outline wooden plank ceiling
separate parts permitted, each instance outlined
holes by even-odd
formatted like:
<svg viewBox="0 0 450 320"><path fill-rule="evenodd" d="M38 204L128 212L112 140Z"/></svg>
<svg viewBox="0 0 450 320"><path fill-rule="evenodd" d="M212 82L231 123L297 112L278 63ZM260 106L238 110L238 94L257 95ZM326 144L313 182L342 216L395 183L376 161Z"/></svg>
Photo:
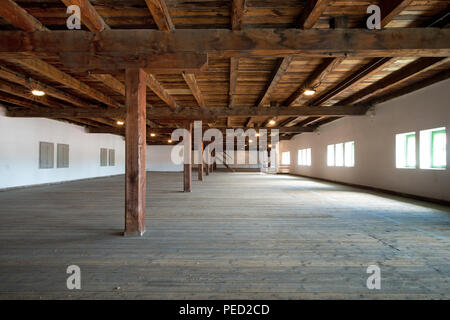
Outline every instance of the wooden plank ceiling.
<svg viewBox="0 0 450 320"><path fill-rule="evenodd" d="M346 57L331 58L286 56L282 57L264 56L227 57L211 54L206 67L197 73L184 72L179 73L159 71L148 75L147 106L182 112L185 116L191 110L216 110L217 118L205 119L209 127L266 127L272 118L277 122L273 127L287 128L282 131L286 139L302 132L309 132L348 113L337 113L328 107L359 104L368 105L388 100L450 77L450 61L444 57ZM324 0L237 0L231 1L209 0L26 0L19 1L3 0L0 9L0 31L23 30L28 32L66 30L66 7L75 4L82 8L82 28L95 33L110 29L158 29L164 32L175 32L180 29L224 29L239 30L277 28L321 29L364 28L368 1ZM123 119L121 110L125 101L125 73L107 74L92 74L88 72L77 72L66 67L56 55L18 57L4 57L0 62L0 103L17 116L32 110L34 116L39 115L57 118L58 110L66 110L59 119L86 126L93 132L124 134L124 128L116 122ZM369 2L381 6L383 28L445 28L449 26L450 1L381 0ZM184 125L181 120L169 116L148 119L149 144L169 143L170 129ZM40 88L47 93L44 97L32 96L30 90ZM108 114L95 112L95 108L117 110ZM309 97L303 93L307 89L315 89L315 94ZM282 107L295 109L298 113L284 112ZM261 114L260 108L267 108L267 114ZM259 107L257 112L250 110ZM221 115L217 110L224 110Z"/></svg>

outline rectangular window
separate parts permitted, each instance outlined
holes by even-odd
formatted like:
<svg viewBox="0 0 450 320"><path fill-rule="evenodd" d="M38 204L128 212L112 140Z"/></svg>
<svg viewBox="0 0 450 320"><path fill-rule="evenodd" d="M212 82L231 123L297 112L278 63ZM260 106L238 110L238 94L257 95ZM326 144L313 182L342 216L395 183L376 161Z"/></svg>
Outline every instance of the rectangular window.
<svg viewBox="0 0 450 320"><path fill-rule="evenodd" d="M304 165L308 166L311 166L312 164L311 149L312 148L308 148L307 150L306 148L306 164Z"/></svg>
<svg viewBox="0 0 450 320"><path fill-rule="evenodd" d="M108 164L108 149L104 148L101 148L100 151L100 166L107 166Z"/></svg>
<svg viewBox="0 0 450 320"><path fill-rule="evenodd" d="M327 150L327 165L330 166L335 166L335 145L328 145Z"/></svg>
<svg viewBox="0 0 450 320"><path fill-rule="evenodd" d="M311 166L311 149L309 148L307 149L303 149L298 151L298 165L301 166Z"/></svg>
<svg viewBox="0 0 450 320"><path fill-rule="evenodd" d="M396 168L409 168L411 169L416 168L416 135L413 131L409 133L397 134L396 137Z"/></svg>
<svg viewBox="0 0 450 320"><path fill-rule="evenodd" d="M57 168L68 168L69 166L69 145L65 144L57 144Z"/></svg>
<svg viewBox="0 0 450 320"><path fill-rule="evenodd" d="M113 149L109 149L109 166L115 166L115 150Z"/></svg>
<svg viewBox="0 0 450 320"><path fill-rule="evenodd" d="M345 145L345 166L348 167L354 167L355 165L355 154L354 156L355 151L354 146L355 148L355 144L352 140L352 142L346 142Z"/></svg>
<svg viewBox="0 0 450 320"><path fill-rule="evenodd" d="M290 152L282 152L282 165L290 165Z"/></svg>
<svg viewBox="0 0 450 320"><path fill-rule="evenodd" d="M446 133L446 128L436 128L438 129L425 130L420 132L420 169L445 169L447 164L446 149L447 142Z"/></svg>
<svg viewBox="0 0 450 320"><path fill-rule="evenodd" d="M54 168L54 145L53 143L45 142L40 142L39 145L39 168L41 169L45 169Z"/></svg>
<svg viewBox="0 0 450 320"><path fill-rule="evenodd" d="M335 164L337 167L341 167L344 166L344 144L342 143L340 143L335 145Z"/></svg>

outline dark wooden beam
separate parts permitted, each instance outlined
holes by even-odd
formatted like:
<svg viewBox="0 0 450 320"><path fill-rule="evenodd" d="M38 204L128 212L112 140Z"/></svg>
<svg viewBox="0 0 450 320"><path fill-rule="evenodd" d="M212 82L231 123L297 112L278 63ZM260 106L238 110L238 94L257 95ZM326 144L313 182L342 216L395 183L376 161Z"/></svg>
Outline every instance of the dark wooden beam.
<svg viewBox="0 0 450 320"><path fill-rule="evenodd" d="M229 108L233 108L235 103L235 97L237 85L238 76L239 72L239 58L232 57L230 60L230 72L229 93Z"/></svg>
<svg viewBox="0 0 450 320"><path fill-rule="evenodd" d="M365 114L367 110L367 106L343 106L320 107L316 106L289 107L272 107L268 108L262 107L244 107L234 108L212 107L206 112L199 109L184 109L174 113L166 108L148 108L148 119L153 120L173 121L186 120L197 120L212 119L232 117L268 117L291 116L360 116ZM124 115L124 111L120 110L95 108L91 109L73 109L67 108L65 109L56 109L48 112L34 111L10 111L7 116L16 117L31 117L54 118L68 117L79 118L102 117L119 117Z"/></svg>
<svg viewBox="0 0 450 320"><path fill-rule="evenodd" d="M183 176L184 186L184 192L192 192L192 159L188 163L184 163L184 172ZM184 151L186 154L186 152L190 153L189 158L191 158L192 150L192 130L193 126L192 122L189 122L185 124L185 128L189 133L189 137L190 138L185 141L183 141L185 149ZM186 155L185 158L186 160Z"/></svg>
<svg viewBox="0 0 450 320"><path fill-rule="evenodd" d="M288 29L283 30L265 29L250 29L239 31L221 30L197 30L189 29L166 32L151 30L108 30L101 33L90 33L83 31L59 31L30 33L18 31L0 31L0 54L59 54L63 56L72 52L85 52L100 55L105 59L116 56L130 56L130 47L135 52L133 61L137 65L149 55L171 53L204 53L230 57L242 55L285 56L291 54L309 57L345 57L349 56L362 57L424 57L450 56L450 30L431 28L394 28L374 31L362 29L332 29L310 30ZM159 43L156 50L154 43Z"/></svg>
<svg viewBox="0 0 450 320"><path fill-rule="evenodd" d="M28 32L43 31L47 30L37 19L32 16L24 9L18 5L17 5L15 1L9 0L2 0L0 7L0 14L6 21L12 25L24 30Z"/></svg>
<svg viewBox="0 0 450 320"><path fill-rule="evenodd" d="M145 0L146 3L152 15L154 20L157 25L159 30L166 31L174 31L175 27L170 16L165 0Z"/></svg>
<svg viewBox="0 0 450 320"><path fill-rule="evenodd" d="M126 178L125 205L125 236L142 236L145 231L146 185L146 73L141 69L130 69L126 71L125 81L126 83L126 105L127 111L126 124L126 170L125 174Z"/></svg>
<svg viewBox="0 0 450 320"><path fill-rule="evenodd" d="M439 82L446 80L450 78L450 70L444 70L431 77L424 79L419 80L411 84L404 87L374 98L362 102L366 104L374 104L373 105L382 103L393 99L421 89Z"/></svg>
<svg viewBox="0 0 450 320"><path fill-rule="evenodd" d="M200 162L198 165L198 179L199 181L203 181L204 179L204 175L203 177L204 172L204 168L203 153L203 139L201 139L199 150L196 150L197 154L198 152L199 162Z"/></svg>
<svg viewBox="0 0 450 320"><path fill-rule="evenodd" d="M279 59L277 64L273 72L270 80L263 94L259 99L257 105L259 107L266 105L268 101L267 102L268 99L276 88L276 87L294 59L291 55L287 57Z"/></svg>
<svg viewBox="0 0 450 320"><path fill-rule="evenodd" d="M381 26L382 28L386 26L388 24L399 14L408 6L414 1L412 0L381 0L380 4L379 4L381 11Z"/></svg>
<svg viewBox="0 0 450 320"><path fill-rule="evenodd" d="M311 103L313 105L321 105L344 91L349 89L384 68L388 65L393 62L394 58L375 58L369 63L334 87L327 91L317 98L312 100Z"/></svg>
<svg viewBox="0 0 450 320"><path fill-rule="evenodd" d="M182 75L186 83L190 89L200 108L205 108L206 106L203 96L199 87L194 73L187 73L183 72Z"/></svg>
<svg viewBox="0 0 450 320"><path fill-rule="evenodd" d="M331 58L327 59L316 68L313 72L299 87L283 104L287 106L291 106L295 104L297 100L301 97L306 89L312 89L318 85L332 70L344 60L344 58Z"/></svg>
<svg viewBox="0 0 450 320"><path fill-rule="evenodd" d="M298 21L297 26L302 29L310 29L314 26L329 4L330 4L331 0L308 0L306 4Z"/></svg>
<svg viewBox="0 0 450 320"><path fill-rule="evenodd" d="M231 17L231 24L232 30L242 30L243 20L244 14L245 16L246 4L246 0L232 0Z"/></svg>
<svg viewBox="0 0 450 320"><path fill-rule="evenodd" d="M377 94L382 91L386 90L403 82L419 74L436 67L440 65L449 61L448 58L421 58L396 71L391 74L380 80L344 99L336 104L344 104L342 103L354 104L360 101L369 97Z"/></svg>
<svg viewBox="0 0 450 320"><path fill-rule="evenodd" d="M169 106L172 111L176 111L180 108L175 100L160 83L153 74L148 74L147 77L147 86L162 100Z"/></svg>
<svg viewBox="0 0 450 320"><path fill-rule="evenodd" d="M80 8L81 16L81 22L92 32L101 32L110 28L92 5L89 0L60 0L68 7L72 5L76 5Z"/></svg>

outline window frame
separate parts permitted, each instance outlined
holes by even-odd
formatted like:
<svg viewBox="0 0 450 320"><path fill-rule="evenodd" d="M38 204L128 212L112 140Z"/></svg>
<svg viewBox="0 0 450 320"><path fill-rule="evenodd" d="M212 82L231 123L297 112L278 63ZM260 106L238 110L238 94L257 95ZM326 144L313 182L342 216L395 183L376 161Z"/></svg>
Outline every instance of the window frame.
<svg viewBox="0 0 450 320"><path fill-rule="evenodd" d="M417 167L417 159L416 161L417 155L417 149L415 146L414 151L415 149L414 156L415 162L414 160L414 165L410 165L409 162L409 156L408 158L409 152L409 139L413 138L414 140L414 145L417 142L416 133L410 133L405 135L405 161L404 168L407 169L416 169Z"/></svg>
<svg viewBox="0 0 450 320"><path fill-rule="evenodd" d="M435 150L434 146L435 136L439 134L443 134L446 138L446 130L444 129L438 129L440 130L432 131L431 132L431 155L431 168L434 169L446 169L446 164L445 164L441 166L436 166L435 163Z"/></svg>

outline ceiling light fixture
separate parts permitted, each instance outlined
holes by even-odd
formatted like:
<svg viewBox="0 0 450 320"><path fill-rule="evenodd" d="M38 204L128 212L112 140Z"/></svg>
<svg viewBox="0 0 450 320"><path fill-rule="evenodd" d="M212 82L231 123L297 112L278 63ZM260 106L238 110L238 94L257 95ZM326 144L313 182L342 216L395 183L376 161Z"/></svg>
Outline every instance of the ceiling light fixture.
<svg viewBox="0 0 450 320"><path fill-rule="evenodd" d="M155 133L151 133L150 135L151 137L155 137L157 135Z"/></svg>
<svg viewBox="0 0 450 320"><path fill-rule="evenodd" d="M115 123L117 123L117 125L122 126L124 125L124 121L119 120Z"/></svg>
<svg viewBox="0 0 450 320"><path fill-rule="evenodd" d="M171 141L169 138L168 143L172 143L172 139Z"/></svg>
<svg viewBox="0 0 450 320"><path fill-rule="evenodd" d="M275 125L276 123L276 121L274 120L270 120L269 123L269 125Z"/></svg>
<svg viewBox="0 0 450 320"><path fill-rule="evenodd" d="M317 92L313 89L306 89L304 92L305 95L307 96L311 96L315 94Z"/></svg>
<svg viewBox="0 0 450 320"><path fill-rule="evenodd" d="M45 92L41 90L39 90L35 89L30 92L35 96L44 96L45 94Z"/></svg>

